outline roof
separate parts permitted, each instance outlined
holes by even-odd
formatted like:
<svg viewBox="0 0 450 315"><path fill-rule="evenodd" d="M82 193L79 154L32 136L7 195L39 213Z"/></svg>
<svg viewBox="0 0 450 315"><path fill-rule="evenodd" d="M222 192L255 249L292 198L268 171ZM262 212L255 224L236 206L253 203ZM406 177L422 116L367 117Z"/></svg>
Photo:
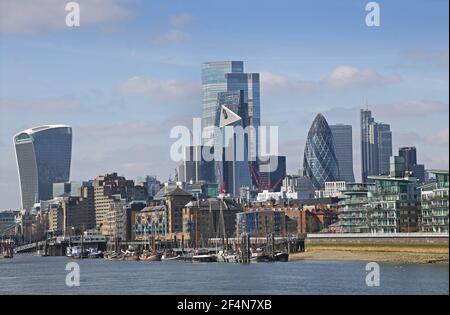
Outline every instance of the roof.
<svg viewBox="0 0 450 315"><path fill-rule="evenodd" d="M449 174L449 170L428 170L429 173L436 174L447 175Z"/></svg>
<svg viewBox="0 0 450 315"><path fill-rule="evenodd" d="M407 177L403 178L404 177L400 178L387 176L368 176L368 179L379 180L400 181L398 182L416 182L412 179L416 179L415 177L405 178Z"/></svg>
<svg viewBox="0 0 450 315"><path fill-rule="evenodd" d="M191 196L192 198L192 194L189 193L182 189L178 187L171 191L169 191L164 195L167 196Z"/></svg>
<svg viewBox="0 0 450 315"><path fill-rule="evenodd" d="M37 126L17 133L15 136L17 136L23 133L25 133L31 135L45 130L61 128L71 128L70 126L66 125L44 125L42 126Z"/></svg>

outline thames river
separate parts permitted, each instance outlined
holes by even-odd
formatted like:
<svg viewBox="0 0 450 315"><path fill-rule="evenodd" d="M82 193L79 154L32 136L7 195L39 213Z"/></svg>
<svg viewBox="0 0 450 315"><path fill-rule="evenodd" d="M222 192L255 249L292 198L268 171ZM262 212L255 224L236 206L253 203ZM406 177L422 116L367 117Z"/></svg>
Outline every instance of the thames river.
<svg viewBox="0 0 450 315"><path fill-rule="evenodd" d="M39 257L25 255L17 256L12 260L0 259L0 294L169 294L173 295L194 294L236 294L240 295L323 294L449 294L449 264L423 265L406 265L380 264L380 287L370 287L366 286L366 262L346 262L300 261L287 263L255 264L248 265L211 263L207 264L196 264L172 262L118 262L102 260L94 260L72 261L63 257ZM80 287L70 287L66 286L66 265L70 262L78 262L80 269Z"/></svg>

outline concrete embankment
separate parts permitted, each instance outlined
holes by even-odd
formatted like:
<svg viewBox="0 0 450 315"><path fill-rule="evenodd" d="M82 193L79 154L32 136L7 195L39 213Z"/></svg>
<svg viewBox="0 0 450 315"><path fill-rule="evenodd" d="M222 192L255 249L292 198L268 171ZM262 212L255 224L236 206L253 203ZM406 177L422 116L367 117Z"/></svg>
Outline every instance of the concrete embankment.
<svg viewBox="0 0 450 315"><path fill-rule="evenodd" d="M421 235L417 235L400 235L377 237L370 235L357 236L356 235L333 237L329 235L317 235L308 237L305 242L306 252L291 255L290 260L316 260L339 261L366 261L381 262L404 263L449 263L449 242L448 235L431 236Z"/></svg>

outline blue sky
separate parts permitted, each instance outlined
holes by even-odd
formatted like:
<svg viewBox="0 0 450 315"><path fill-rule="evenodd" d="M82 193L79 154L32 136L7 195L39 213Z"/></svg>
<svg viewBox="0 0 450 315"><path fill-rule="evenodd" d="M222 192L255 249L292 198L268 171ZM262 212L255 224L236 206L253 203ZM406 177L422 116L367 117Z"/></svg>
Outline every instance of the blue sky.
<svg viewBox="0 0 450 315"><path fill-rule="evenodd" d="M371 29L365 25L365 6L368 1L350 0L337 1L259 0L128 0L80 0L81 25L78 29L65 27L65 0L0 0L0 149L2 157L0 164L0 208L17 208L19 204L19 189L12 138L17 131L41 124L69 123L74 129L72 176L75 180L92 178L105 172L116 171L130 178L146 174L155 174L163 180L174 174L175 163L169 160L170 128L176 125L192 125L192 118L201 115L200 67L202 62L216 60L244 60L247 72L260 72L262 76L262 118L265 123L280 126L280 151L288 156L288 171L295 174L300 167L306 135L315 115L321 111L330 123L348 123L354 126L355 175L359 178L360 169L358 113L367 101L377 120L392 124L395 147L414 145L418 147L420 161L430 168L448 168L448 75L448 0L394 1L378 1L381 7L381 27Z"/></svg>

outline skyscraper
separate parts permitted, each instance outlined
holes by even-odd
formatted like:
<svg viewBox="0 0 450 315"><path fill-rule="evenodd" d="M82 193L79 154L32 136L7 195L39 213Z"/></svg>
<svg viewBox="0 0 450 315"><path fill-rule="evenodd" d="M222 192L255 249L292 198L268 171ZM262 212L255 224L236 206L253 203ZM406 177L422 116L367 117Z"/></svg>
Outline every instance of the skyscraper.
<svg viewBox="0 0 450 315"><path fill-rule="evenodd" d="M390 125L375 122L371 111L362 109L361 112L361 152L362 162L361 169L363 182L367 181L368 176L387 175L389 174L390 158L393 152L392 147L392 133L390 129Z"/></svg>
<svg viewBox="0 0 450 315"><path fill-rule="evenodd" d="M417 151L415 147L403 147L399 149L399 156L403 157L405 161L405 167L406 171L411 172L412 172L415 177L420 181L418 182L424 182L426 181L426 177L425 166L422 164L418 164L417 161Z"/></svg>
<svg viewBox="0 0 450 315"><path fill-rule="evenodd" d="M304 175L309 177L311 179L313 187L317 190L324 188L325 181L339 181L339 167L334 146L333 134L325 118L322 114L318 114L314 121L308 134L304 155L303 169Z"/></svg>
<svg viewBox="0 0 450 315"><path fill-rule="evenodd" d="M218 104L221 108L220 112L220 116L216 123L223 131L227 128L232 127L234 132L231 139L226 139L225 134L221 134L222 140L216 137L216 141L223 146L223 152L222 161L216 161L217 178L222 187L228 193L235 197L239 196L242 187L251 187L252 183L250 172L249 152L248 147L251 135L244 132L240 133L238 128L245 128L245 120L241 117L246 117L248 108L244 102L244 93L241 89L240 91L221 92L218 96Z"/></svg>
<svg viewBox="0 0 450 315"><path fill-rule="evenodd" d="M62 125L51 125L49 126L41 126L33 128L20 132L14 136L14 142L18 168L20 184L22 204L22 208L27 209L31 209L35 203L41 200L47 200L52 197L53 183L65 182L69 181L72 149L72 131L71 127Z"/></svg>
<svg viewBox="0 0 450 315"><path fill-rule="evenodd" d="M405 162L405 168L406 170L410 170L412 166L417 164L417 151L415 147L401 147L403 148L399 148L399 156L404 158Z"/></svg>
<svg viewBox="0 0 450 315"><path fill-rule="evenodd" d="M211 147L197 146L189 146L184 148L184 153L185 157L183 163L182 172L179 176L179 181L198 183L203 181L210 183L215 182L215 166L214 161L206 161L202 153L205 150L212 151Z"/></svg>
<svg viewBox="0 0 450 315"><path fill-rule="evenodd" d="M350 183L356 182L355 181L353 166L353 148L352 129L351 125L338 124L334 125L329 125L333 135L335 151L339 166L340 180Z"/></svg>
<svg viewBox="0 0 450 315"><path fill-rule="evenodd" d="M205 145L213 145L214 137L214 127L218 127L217 123L220 112L220 107L218 103L219 92L243 91L243 102L246 107L246 115L242 117L243 127L252 126L255 128L255 132L250 135L250 152L252 160L256 160L258 149L257 138L258 140L258 128L261 122L260 113L260 77L258 73L254 73L250 74L244 73L244 63L241 61L225 61L221 62L212 62L204 63L202 67L202 96L203 100L202 123L204 142Z"/></svg>

